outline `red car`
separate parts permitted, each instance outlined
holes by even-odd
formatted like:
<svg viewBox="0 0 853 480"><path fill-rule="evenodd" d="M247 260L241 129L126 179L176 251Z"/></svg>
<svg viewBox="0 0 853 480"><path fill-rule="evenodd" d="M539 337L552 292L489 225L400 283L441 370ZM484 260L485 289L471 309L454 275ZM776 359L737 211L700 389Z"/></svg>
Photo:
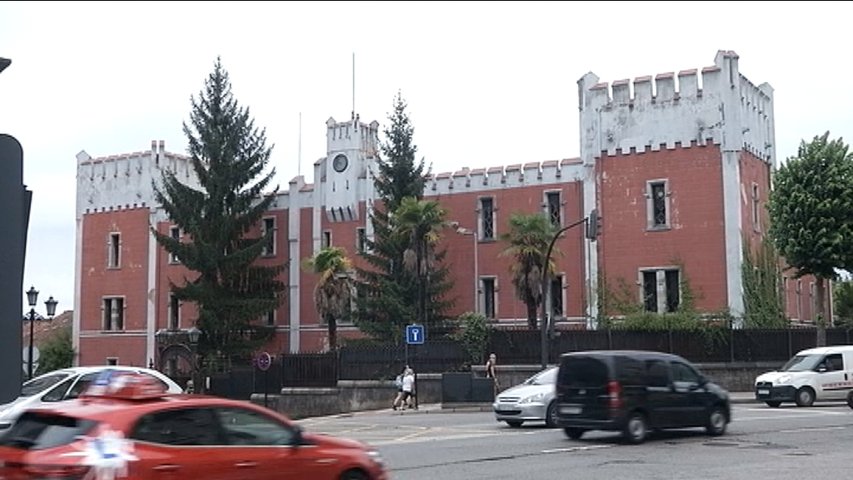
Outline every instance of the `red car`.
<svg viewBox="0 0 853 480"><path fill-rule="evenodd" d="M122 479L284 480L288 479L385 480L389 478L378 452L357 441L304 432L301 427L282 415L247 402L205 396L165 393L162 387L142 376L111 371L97 380L84 395L55 408L39 408L26 411L0 438L0 480L41 479L91 480Z"/></svg>

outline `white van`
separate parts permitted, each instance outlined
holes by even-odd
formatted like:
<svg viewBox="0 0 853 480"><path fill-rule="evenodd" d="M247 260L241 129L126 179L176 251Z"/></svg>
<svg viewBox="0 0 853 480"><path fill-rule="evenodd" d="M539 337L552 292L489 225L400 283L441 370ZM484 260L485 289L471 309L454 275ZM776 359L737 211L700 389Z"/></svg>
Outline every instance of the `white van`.
<svg viewBox="0 0 853 480"><path fill-rule="evenodd" d="M797 406L806 407L811 406L815 401L832 400L845 400L853 389L853 345L842 345L838 346L821 347L804 350L798 353L779 370L765 373L755 379L755 395L757 400L763 401L771 407L778 407L784 402L795 402Z"/></svg>

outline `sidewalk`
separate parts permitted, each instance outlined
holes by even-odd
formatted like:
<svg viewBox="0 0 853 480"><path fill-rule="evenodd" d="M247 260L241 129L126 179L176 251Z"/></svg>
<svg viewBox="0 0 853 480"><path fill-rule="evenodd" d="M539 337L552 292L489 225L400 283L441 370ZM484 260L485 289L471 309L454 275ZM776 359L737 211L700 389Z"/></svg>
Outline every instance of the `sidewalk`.
<svg viewBox="0 0 853 480"><path fill-rule="evenodd" d="M389 413L399 415L426 414L476 412L492 412L492 403L453 403L449 404L435 403L427 403L425 404L419 404L418 409L392 410L391 408L376 410L369 410L332 415L332 417L349 417L370 414ZM756 400L754 392L729 392L731 404L752 404L763 403Z"/></svg>

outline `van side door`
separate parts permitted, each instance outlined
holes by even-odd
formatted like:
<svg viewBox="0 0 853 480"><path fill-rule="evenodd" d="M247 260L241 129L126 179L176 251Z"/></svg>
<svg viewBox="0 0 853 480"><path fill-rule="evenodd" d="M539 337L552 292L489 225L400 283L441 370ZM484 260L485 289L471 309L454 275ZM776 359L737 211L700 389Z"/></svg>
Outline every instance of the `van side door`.
<svg viewBox="0 0 853 480"><path fill-rule="evenodd" d="M841 353L828 354L816 367L816 383L818 390L816 398L820 400L844 400L849 390L849 373L846 371Z"/></svg>
<svg viewBox="0 0 853 480"><path fill-rule="evenodd" d="M677 395L672 384L669 362L661 359L648 359L646 363L646 397L644 406L649 415L650 424L654 427L672 427L677 425L678 409Z"/></svg>
<svg viewBox="0 0 853 480"><path fill-rule="evenodd" d="M688 427L704 425L708 415L709 400L707 391L700 383L701 376L695 369L686 363L678 361L671 362L673 384L677 397L677 409L676 416L680 426Z"/></svg>

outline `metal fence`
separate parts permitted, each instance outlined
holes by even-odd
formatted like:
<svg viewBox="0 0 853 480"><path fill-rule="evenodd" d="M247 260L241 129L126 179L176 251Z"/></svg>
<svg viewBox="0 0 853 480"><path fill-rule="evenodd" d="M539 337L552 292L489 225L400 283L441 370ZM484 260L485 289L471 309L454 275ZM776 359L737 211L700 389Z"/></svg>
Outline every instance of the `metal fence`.
<svg viewBox="0 0 853 480"><path fill-rule="evenodd" d="M241 369L216 380L217 389L231 396L245 397L248 388L254 388L254 392L278 393L282 387L335 387L339 380L392 380L407 363L419 373L438 373L469 370L472 362L470 354L457 342L447 339L429 341L423 345L361 344L344 345L336 352L277 355L266 375L257 368ZM559 331L549 340L549 363L555 363L561 354L574 351L627 349L636 350L650 350L674 353L696 363L755 362L763 361L784 362L798 351L816 346L816 331L812 328L799 328L770 330L722 328L692 331L569 330ZM541 338L539 330L519 329L493 330L485 353L496 353L501 364L539 364L541 360ZM826 345L850 344L852 335L849 329L827 329Z"/></svg>

